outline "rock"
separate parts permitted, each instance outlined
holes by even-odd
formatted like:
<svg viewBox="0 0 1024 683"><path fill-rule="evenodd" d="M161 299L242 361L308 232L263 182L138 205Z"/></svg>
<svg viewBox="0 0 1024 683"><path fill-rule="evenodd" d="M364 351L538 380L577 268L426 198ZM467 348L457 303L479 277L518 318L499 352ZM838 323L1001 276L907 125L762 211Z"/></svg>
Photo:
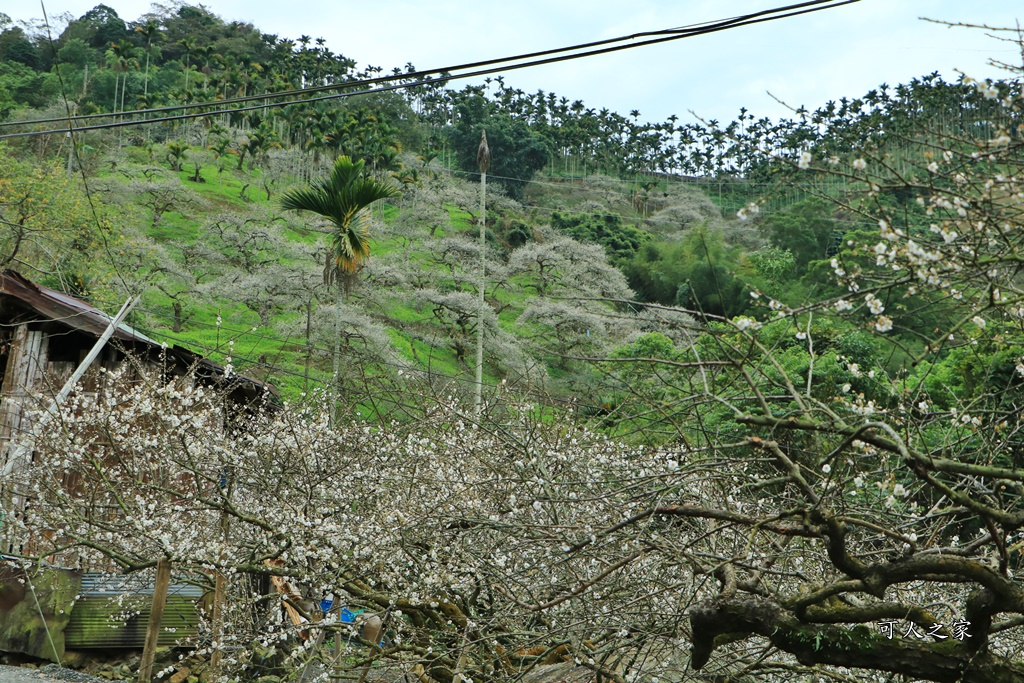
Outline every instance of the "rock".
<svg viewBox="0 0 1024 683"><path fill-rule="evenodd" d="M4 565L0 567L0 648L8 652L25 654L35 658L58 662L62 659L64 651L64 630L70 618L73 597L78 593L81 583L81 573L67 570L48 569L32 576L32 583L28 582L24 571ZM32 586L31 598L25 586Z"/></svg>
<svg viewBox="0 0 1024 683"><path fill-rule="evenodd" d="M79 669L83 668L88 660L88 655L84 652L76 650L66 650L62 658L61 663L64 667L75 669Z"/></svg>
<svg viewBox="0 0 1024 683"><path fill-rule="evenodd" d="M188 679L191 674L191 669L188 667L183 667L176 672L169 678L169 683L182 683Z"/></svg>

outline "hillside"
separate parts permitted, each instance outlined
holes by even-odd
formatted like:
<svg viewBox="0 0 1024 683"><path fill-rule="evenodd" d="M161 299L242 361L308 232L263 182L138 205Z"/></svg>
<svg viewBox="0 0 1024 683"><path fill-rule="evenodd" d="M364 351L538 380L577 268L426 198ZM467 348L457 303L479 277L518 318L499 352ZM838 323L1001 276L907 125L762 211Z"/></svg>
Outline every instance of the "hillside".
<svg viewBox="0 0 1024 683"><path fill-rule="evenodd" d="M14 26L1 33L0 114L24 123L0 128L15 135L60 125L70 105L86 128L71 140L54 135L10 140L0 178L8 202L2 219L41 237L29 244L17 228L6 239L5 265L23 264L45 283L114 309L128 290L142 290L145 303L133 322L169 343L181 343L277 385L292 399L322 386L332 372L339 329L343 356L340 381L350 393L412 371L465 390L473 385L479 252L475 235L479 211L474 154L485 127L492 152L487 214L486 383L584 399L589 406L615 403L622 388L581 359L603 357L659 327L657 308L594 300L601 298L686 308L696 317L734 317L750 310L754 290L795 306L831 286L820 278L821 263L836 253L846 232L865 227L851 206L838 211L820 199L844 200L862 186L839 174L793 175L795 149L812 149L814 158L837 158L858 145L882 142L893 168L904 173L923 162L912 146L875 133L879 119L909 126L915 100L929 101L932 131L956 132L984 119L989 137L999 116L976 91L929 77L890 91L884 88L794 121L756 120L745 112L727 126L646 122L542 93L527 95L500 80L455 91L439 83L380 94L301 102L277 107L273 93L299 87L331 88L378 75L354 70L354 61L309 41L289 41L186 5L132 23L103 5L68 23L53 45ZM341 293L324 282L329 223L279 208L283 194L327 174L337 155L363 161L370 176L401 188L401 198L372 209L372 257ZM971 108L972 117L954 119L944 113L948 104ZM220 113L225 105L258 95L257 105ZM103 128L134 117L132 126Z"/></svg>
<svg viewBox="0 0 1024 683"><path fill-rule="evenodd" d="M1024 242L1024 88L1019 80L948 83L932 75L768 121L743 110L729 123L649 122L545 93L526 94L501 78L456 90L442 73L411 83L414 67L362 70L312 37L282 38L195 6L171 3L131 23L103 4L51 32L0 22L0 265L113 312L130 293L143 296L131 322L159 341L184 345L281 388L281 404L237 406L201 382L160 370L111 374L50 409L46 382L76 359L44 357L59 324L21 317L0 328L4 376L0 418L11 439L0 447L0 610L19 609L18 648L62 660L62 630L84 590L43 578L56 565L135 578L147 602L173 577L205 593L194 634L160 629L180 647L159 674L179 683L276 682L320 679L454 683L564 680L639 683L718 681L1024 681ZM485 402L473 401L477 331L483 332ZM112 620L141 625L140 613L118 597ZM1010 44L1024 48L1019 29L1004 30Z"/></svg>
<svg viewBox="0 0 1024 683"><path fill-rule="evenodd" d="M283 211L278 202L283 191L302 182L287 171L296 164L296 150L272 149L257 166L240 168L200 145L174 142L116 148L98 157L85 182L56 166L41 166L37 177L78 209L78 214L43 202L24 213L40 225L61 211L67 221L93 221L92 206L102 227L91 243L100 259L64 253L44 281L113 308L124 285L141 288L144 300L132 323L159 339L189 346L248 374L273 381L292 399L323 384L331 369L332 330L340 320L344 339L344 380L358 386L369 375L420 372L437 379L469 384L472 373L479 252L478 239L479 187L451 169L405 156L404 163L419 173L418 181L406 184L401 199L373 209L371 259L348 286L340 306L322 279L328 225L320 218ZM488 197L487 303L493 318L487 322L486 381L563 392L595 381L567 356L600 356L648 329L638 312L621 309L616 321L604 319L614 305L567 300L578 296L632 299L635 295L617 270L644 245L683 241L697 226L751 246L762 240L753 229L722 218L714 204L691 185L665 181L641 204L633 182L598 176L586 179L540 178L529 184L522 203L504 196L494 184ZM15 175L28 171L28 162L11 161L2 182L29 191Z"/></svg>

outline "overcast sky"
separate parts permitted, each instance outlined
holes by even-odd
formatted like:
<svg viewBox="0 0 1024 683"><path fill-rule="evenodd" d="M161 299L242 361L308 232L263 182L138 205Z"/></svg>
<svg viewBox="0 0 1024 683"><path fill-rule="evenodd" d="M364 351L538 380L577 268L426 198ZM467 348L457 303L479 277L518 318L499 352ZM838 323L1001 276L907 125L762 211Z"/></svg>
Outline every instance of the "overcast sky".
<svg viewBox="0 0 1024 683"><path fill-rule="evenodd" d="M731 120L742 106L757 115L779 116L787 112L769 93L791 105L819 106L831 99L858 96L882 83L896 84L935 71L955 80L957 68L975 77L995 77L1001 73L985 63L990 57L1020 65L1022 57L1012 44L997 42L979 30L947 27L919 20L923 17L1003 27L1015 26L1024 13L1019 0L863 0L855 4L789 19L612 54L513 72L506 76L506 84L531 92L542 90L626 114L637 108L643 120L662 121L672 114L691 121L690 109L701 117ZM247 20L263 31L293 38L303 34L326 39L328 47L360 62L390 69L411 62L420 68L432 68L733 16L785 4L761 0L523 0L508 2L456 0L301 0L209 0L203 4L226 20ZM50 16L67 12L78 18L98 0L44 0ZM104 0L126 20L134 20L151 8L148 0ZM4 8L15 20L40 16L39 6L26 3L17 9Z"/></svg>

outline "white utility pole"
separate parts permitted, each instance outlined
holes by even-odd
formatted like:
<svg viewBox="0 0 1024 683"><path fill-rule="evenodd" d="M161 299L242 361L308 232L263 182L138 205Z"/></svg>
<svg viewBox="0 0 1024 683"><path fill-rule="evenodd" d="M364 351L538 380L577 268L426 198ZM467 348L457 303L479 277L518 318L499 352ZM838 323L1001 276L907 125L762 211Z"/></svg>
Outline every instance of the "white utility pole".
<svg viewBox="0 0 1024 683"><path fill-rule="evenodd" d="M478 416L482 409L483 334L485 301L486 273L486 179L491 160L490 152L485 131L482 131L481 139L477 154L477 161L481 176L480 221L480 267L478 288L479 292L479 303L477 319L477 343L475 387L474 403Z"/></svg>

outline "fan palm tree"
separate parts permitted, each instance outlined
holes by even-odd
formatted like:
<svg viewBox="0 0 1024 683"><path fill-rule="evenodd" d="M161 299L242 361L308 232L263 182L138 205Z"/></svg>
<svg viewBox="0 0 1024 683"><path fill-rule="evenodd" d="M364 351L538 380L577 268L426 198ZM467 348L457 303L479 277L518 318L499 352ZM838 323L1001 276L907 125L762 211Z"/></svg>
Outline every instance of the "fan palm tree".
<svg viewBox="0 0 1024 683"><path fill-rule="evenodd" d="M339 308L343 290L347 292L354 276L370 254L366 209L376 201L397 196L401 193L395 186L372 177L364 171L365 161L353 162L349 156L339 156L329 177L316 179L307 187L293 189L282 197L280 204L285 210L310 211L330 220L334 227L331 246L325 264L324 277L325 285L336 284ZM341 328L340 321L336 325L333 363L335 383L339 375ZM336 402L337 386L333 383L332 404Z"/></svg>
<svg viewBox="0 0 1024 683"><path fill-rule="evenodd" d="M366 224L367 219L365 211L373 202L397 196L401 191L389 183L375 179L364 171L365 161L353 162L349 156L341 156L336 161L330 176L314 180L308 187L294 189L285 194L281 200L282 209L314 212L328 219L334 226L331 248L325 270L325 278L328 283L336 282L340 275L354 275L370 255L369 234Z"/></svg>

